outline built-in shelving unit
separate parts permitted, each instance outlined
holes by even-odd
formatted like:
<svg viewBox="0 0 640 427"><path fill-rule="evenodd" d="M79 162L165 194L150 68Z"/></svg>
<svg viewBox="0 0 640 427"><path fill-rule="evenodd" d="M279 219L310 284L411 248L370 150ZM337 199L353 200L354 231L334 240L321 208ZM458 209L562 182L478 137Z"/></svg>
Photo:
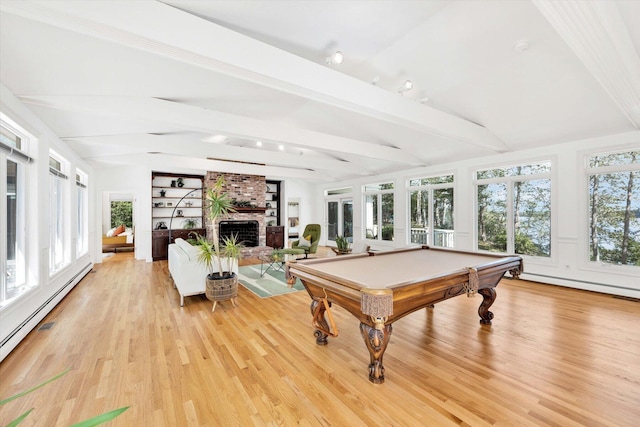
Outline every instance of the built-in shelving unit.
<svg viewBox="0 0 640 427"><path fill-rule="evenodd" d="M203 177L198 175L175 174L160 172L152 172L152 197L151 201L153 234L152 255L154 260L166 258L168 244L173 242L178 237L186 238L191 233L205 234L203 218Z"/></svg>
<svg viewBox="0 0 640 427"><path fill-rule="evenodd" d="M265 204L266 208L265 215L265 224L268 226L277 226L281 225L280 198L280 181L271 181L267 180L266 183Z"/></svg>
<svg viewBox="0 0 640 427"><path fill-rule="evenodd" d="M281 225L281 193L281 181L266 181L265 203L266 209L265 214L266 236L266 245L275 248L282 248L284 245L284 226Z"/></svg>

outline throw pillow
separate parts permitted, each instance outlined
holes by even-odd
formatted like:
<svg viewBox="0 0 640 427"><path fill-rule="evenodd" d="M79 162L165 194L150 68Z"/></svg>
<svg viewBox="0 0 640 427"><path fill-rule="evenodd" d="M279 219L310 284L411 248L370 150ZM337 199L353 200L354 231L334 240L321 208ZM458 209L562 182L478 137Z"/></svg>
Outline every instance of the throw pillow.
<svg viewBox="0 0 640 427"><path fill-rule="evenodd" d="M311 236L307 236L307 238L306 239L303 235L299 240L298 244L296 245L299 247L309 247L311 246L311 242L310 240Z"/></svg>
<svg viewBox="0 0 640 427"><path fill-rule="evenodd" d="M114 235L115 230L116 232L116 228L111 228L113 229L108 230L106 234L107 237L113 237Z"/></svg>
<svg viewBox="0 0 640 427"><path fill-rule="evenodd" d="M124 232L125 230L125 226L123 225L119 225L115 230L113 234L113 236L117 236Z"/></svg>

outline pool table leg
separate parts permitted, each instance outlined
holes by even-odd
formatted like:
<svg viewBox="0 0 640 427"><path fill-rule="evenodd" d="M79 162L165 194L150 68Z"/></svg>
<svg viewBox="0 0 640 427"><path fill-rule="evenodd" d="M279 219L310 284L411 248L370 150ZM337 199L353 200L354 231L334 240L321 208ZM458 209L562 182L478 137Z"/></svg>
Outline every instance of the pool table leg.
<svg viewBox="0 0 640 427"><path fill-rule="evenodd" d="M313 325L319 328L314 331L314 335L316 338L316 344L321 345L327 345L328 343L327 339L328 335L324 331L329 331L329 326L325 318L325 313L326 309L323 302L316 300L312 300L310 308L313 319Z"/></svg>
<svg viewBox="0 0 640 427"><path fill-rule="evenodd" d="M490 325L494 316L494 315L489 309L494 302L496 298L496 293L495 288L484 288L478 290L478 293L482 295L483 300L478 310L478 313L481 318L480 321L481 324Z"/></svg>
<svg viewBox="0 0 640 427"><path fill-rule="evenodd" d="M392 324L385 324L382 329L377 329L367 324L360 322L360 330L370 354L369 375L369 380L374 383L379 384L384 383L384 377L383 356L388 344L392 330Z"/></svg>

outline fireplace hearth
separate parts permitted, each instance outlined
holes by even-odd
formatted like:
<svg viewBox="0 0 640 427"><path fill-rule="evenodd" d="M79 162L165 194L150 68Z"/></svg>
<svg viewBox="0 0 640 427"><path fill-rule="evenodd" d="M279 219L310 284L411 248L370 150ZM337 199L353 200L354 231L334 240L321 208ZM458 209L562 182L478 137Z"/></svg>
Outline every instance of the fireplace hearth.
<svg viewBox="0 0 640 427"><path fill-rule="evenodd" d="M255 247L259 245L259 223L255 220L228 220L219 222L219 234L220 242L223 243L223 237L230 237L233 235L237 236L237 240L242 243L246 247Z"/></svg>

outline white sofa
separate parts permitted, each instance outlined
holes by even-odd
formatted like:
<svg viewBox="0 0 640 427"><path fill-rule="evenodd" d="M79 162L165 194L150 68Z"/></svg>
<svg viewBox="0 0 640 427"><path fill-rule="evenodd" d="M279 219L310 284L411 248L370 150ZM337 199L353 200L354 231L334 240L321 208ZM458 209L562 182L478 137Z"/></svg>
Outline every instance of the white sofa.
<svg viewBox="0 0 640 427"><path fill-rule="evenodd" d="M176 241L168 246L168 267L175 286L180 295L180 305L183 306L185 296L190 296L206 293L206 277L209 272L204 264L200 263L197 258L198 250L182 238L177 238ZM233 271L238 274L237 263L234 262ZM223 260L223 268L226 268L226 262Z"/></svg>

